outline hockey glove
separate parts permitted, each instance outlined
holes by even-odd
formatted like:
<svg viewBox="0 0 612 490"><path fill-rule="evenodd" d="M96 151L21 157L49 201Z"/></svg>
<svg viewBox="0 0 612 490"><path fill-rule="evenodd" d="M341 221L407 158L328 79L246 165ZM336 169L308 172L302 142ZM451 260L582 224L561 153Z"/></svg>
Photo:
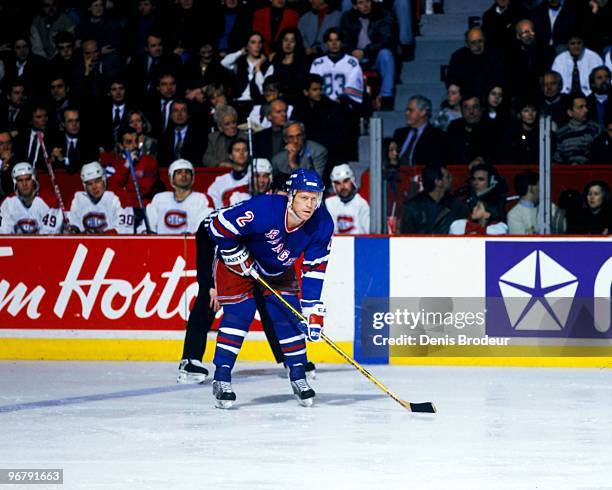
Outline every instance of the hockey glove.
<svg viewBox="0 0 612 490"><path fill-rule="evenodd" d="M305 326L305 333L309 341L319 341L320 339L324 324L324 319L326 312L326 310L323 304L317 304L312 307L307 308L303 308L302 312L304 316L309 322ZM300 322L304 325L306 322Z"/></svg>
<svg viewBox="0 0 612 490"><path fill-rule="evenodd" d="M226 250L221 250L220 252L222 259L229 270L241 276L246 277L251 276L254 266L254 260L250 254L249 250L243 245L240 245L232 249Z"/></svg>

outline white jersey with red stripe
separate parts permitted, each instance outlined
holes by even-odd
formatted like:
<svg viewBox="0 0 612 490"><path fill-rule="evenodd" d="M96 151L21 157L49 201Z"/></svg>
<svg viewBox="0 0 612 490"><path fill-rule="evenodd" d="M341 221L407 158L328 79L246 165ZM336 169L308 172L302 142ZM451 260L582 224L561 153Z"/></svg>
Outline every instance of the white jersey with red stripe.
<svg viewBox="0 0 612 490"><path fill-rule="evenodd" d="M334 222L334 233L339 234L353 235L360 234L368 234L370 231L370 208L368 202L361 196L357 193L349 202L342 202L338 195L329 197L325 200L325 204Z"/></svg>
<svg viewBox="0 0 612 490"><path fill-rule="evenodd" d="M80 191L75 193L70 209L69 218L71 225L75 226L83 233L107 233L130 234L134 234L134 212L132 207L126 203L122 203L120 199L114 192L106 190L97 202L93 201L86 191Z"/></svg>
<svg viewBox="0 0 612 490"><path fill-rule="evenodd" d="M232 171L228 173L218 176L208 188L207 193L212 199L215 207L217 209L240 203L241 202L250 199L249 186L251 178L251 174L248 170L243 177L237 178L234 172Z"/></svg>
<svg viewBox="0 0 612 490"><path fill-rule="evenodd" d="M323 78L323 89L326 96L335 101L342 96L346 96L358 103L362 103L364 90L363 77L363 73L358 60L354 57L346 54L335 63L327 56L323 56L314 60L311 66L310 73L317 74Z"/></svg>
<svg viewBox="0 0 612 490"><path fill-rule="evenodd" d="M15 194L8 196L2 203L0 207L0 234L56 234L61 233L63 222L63 216L55 198L43 192L36 196L30 206L26 207L20 197Z"/></svg>
<svg viewBox="0 0 612 490"><path fill-rule="evenodd" d="M192 234L196 232L201 222L208 217L214 209L213 203L210 197L203 193L199 192L193 192L187 196L184 200L178 202L173 191L167 191L155 195L151 203L147 206L146 211L150 226L152 231L159 234Z"/></svg>

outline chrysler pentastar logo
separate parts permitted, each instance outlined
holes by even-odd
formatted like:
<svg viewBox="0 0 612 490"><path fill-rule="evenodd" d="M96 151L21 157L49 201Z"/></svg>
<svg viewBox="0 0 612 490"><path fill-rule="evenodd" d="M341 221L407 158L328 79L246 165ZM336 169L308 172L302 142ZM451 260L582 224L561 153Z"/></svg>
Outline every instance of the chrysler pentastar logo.
<svg viewBox="0 0 612 490"><path fill-rule="evenodd" d="M568 318L578 285L578 280L573 274L541 250L536 250L527 256L503 274L499 279L499 285L509 319L513 328L517 330L562 330Z"/></svg>

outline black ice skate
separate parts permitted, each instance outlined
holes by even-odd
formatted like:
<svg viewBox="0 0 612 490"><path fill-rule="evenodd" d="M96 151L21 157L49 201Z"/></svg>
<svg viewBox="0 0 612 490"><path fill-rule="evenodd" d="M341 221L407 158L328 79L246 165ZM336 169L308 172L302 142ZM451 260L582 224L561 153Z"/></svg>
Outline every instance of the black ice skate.
<svg viewBox="0 0 612 490"><path fill-rule="evenodd" d="M227 409L231 407L236 399L236 396L232 389L230 382L220 381L214 380L212 384L213 390L213 394L215 398L215 408Z"/></svg>
<svg viewBox="0 0 612 490"><path fill-rule="evenodd" d="M179 374L177 379L177 383L186 384L192 384L203 383L206 379L208 375L208 370L204 367L200 361L193 359L182 359L179 365Z"/></svg>
<svg viewBox="0 0 612 490"><path fill-rule="evenodd" d="M305 407L309 407L313 405L314 401L315 393L313 389L307 383L306 379L302 378L291 382L291 386L295 396L297 400L300 404Z"/></svg>
<svg viewBox="0 0 612 490"><path fill-rule="evenodd" d="M315 380L316 378L316 368L313 362L307 361L304 366L305 370L306 378L310 380ZM288 366L284 363L283 364L285 371L285 377L288 378L290 374L290 370Z"/></svg>

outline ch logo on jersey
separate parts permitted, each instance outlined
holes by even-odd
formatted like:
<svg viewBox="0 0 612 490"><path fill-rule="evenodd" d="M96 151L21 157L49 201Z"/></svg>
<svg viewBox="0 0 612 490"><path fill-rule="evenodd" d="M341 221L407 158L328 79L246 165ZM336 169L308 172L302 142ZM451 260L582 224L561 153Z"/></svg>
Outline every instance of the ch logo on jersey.
<svg viewBox="0 0 612 490"><path fill-rule="evenodd" d="M237 218L236 221L239 227L243 227L249 222L253 221L254 217L254 213L251 211L246 211L244 215Z"/></svg>
<svg viewBox="0 0 612 490"><path fill-rule="evenodd" d="M15 226L15 230L17 233L28 234L36 234L39 230L38 221L31 219L22 219L17 222Z"/></svg>
<svg viewBox="0 0 612 490"><path fill-rule="evenodd" d="M186 226L187 222L187 213L181 210L170 210L165 214L164 218L164 222L168 228L174 229L179 228Z"/></svg>
<svg viewBox="0 0 612 490"><path fill-rule="evenodd" d="M83 224L85 231L95 233L104 231L107 227L107 220L104 213L91 212L86 214L83 218Z"/></svg>
<svg viewBox="0 0 612 490"><path fill-rule="evenodd" d="M270 240L275 240L278 236L280 233L280 231L276 229L273 229L266 233L265 232L265 237L269 239Z"/></svg>
<svg viewBox="0 0 612 490"><path fill-rule="evenodd" d="M354 219L352 216L342 215L337 216L337 224L339 233L349 233L355 229Z"/></svg>

